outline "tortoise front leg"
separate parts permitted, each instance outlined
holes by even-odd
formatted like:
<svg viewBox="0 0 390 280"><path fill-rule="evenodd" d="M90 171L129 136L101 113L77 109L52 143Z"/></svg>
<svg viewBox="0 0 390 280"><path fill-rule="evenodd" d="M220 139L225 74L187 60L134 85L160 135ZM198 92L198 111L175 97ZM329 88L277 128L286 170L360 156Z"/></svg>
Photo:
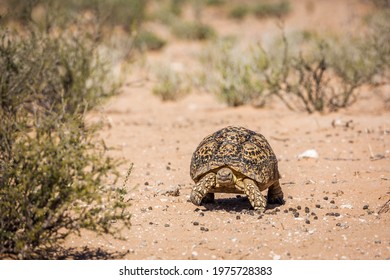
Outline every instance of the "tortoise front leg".
<svg viewBox="0 0 390 280"><path fill-rule="evenodd" d="M215 173L210 172L200 179L200 180L193 188L190 197L191 202L197 206L201 205L202 201L206 196L209 192L211 188L215 186L216 182L216 177Z"/></svg>
<svg viewBox="0 0 390 280"><path fill-rule="evenodd" d="M247 178L243 180L244 184L244 191L248 198L253 208L257 211L259 211L264 212L266 207L267 202L265 198L262 194L256 183L252 180Z"/></svg>

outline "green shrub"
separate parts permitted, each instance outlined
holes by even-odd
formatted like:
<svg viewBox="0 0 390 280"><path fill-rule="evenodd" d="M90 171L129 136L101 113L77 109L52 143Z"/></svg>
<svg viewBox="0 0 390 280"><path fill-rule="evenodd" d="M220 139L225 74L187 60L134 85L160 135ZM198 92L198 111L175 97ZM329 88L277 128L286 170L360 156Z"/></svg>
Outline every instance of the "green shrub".
<svg viewBox="0 0 390 280"><path fill-rule="evenodd" d="M226 2L226 0L206 0L205 3L206 5L211 6L221 6L225 4Z"/></svg>
<svg viewBox="0 0 390 280"><path fill-rule="evenodd" d="M100 98L111 95L116 90L104 82L110 77L102 74L101 65L90 45L76 38L48 37L38 33L20 35L10 34L1 29L0 45L0 133L0 255L15 258L27 259L34 258L48 258L47 252L57 248L68 234L79 233L81 229L88 229L100 233L107 233L118 237L119 227L129 227L130 223L125 200L126 191L122 188L107 185L108 179L115 181L118 162L105 155L105 144L94 140L95 128L87 125L84 120L84 111L99 103ZM117 219L120 223L114 224Z"/></svg>
<svg viewBox="0 0 390 280"><path fill-rule="evenodd" d="M172 31L175 36L181 39L190 40L206 40L214 38L216 34L215 30L211 27L197 21L181 21L177 20L172 26Z"/></svg>
<svg viewBox="0 0 390 280"><path fill-rule="evenodd" d="M143 51L147 51L150 50L154 51L159 50L165 46L166 42L155 34L155 33L148 31L140 31L136 36L134 42L134 46L139 49Z"/></svg>
<svg viewBox="0 0 390 280"><path fill-rule="evenodd" d="M63 1L41 0L4 0L5 4L8 11L7 14L8 19L19 21L23 23L32 22L32 12L36 7L44 7L47 21L50 16L50 20L58 21L58 17L68 18L64 21L69 22L69 19L74 17L75 14L80 14L86 11L93 12L97 19L99 25L103 25L112 26L121 25L128 30L130 30L142 23L145 18L145 13L147 1L143 0L133 0L129 1L125 0L112 0L108 1L92 0L71 0ZM48 22L45 24L53 24L52 22ZM55 17L51 16L52 13Z"/></svg>
<svg viewBox="0 0 390 280"><path fill-rule="evenodd" d="M176 16L180 16L182 13L183 5L186 4L187 0L170 0L169 7L169 11L173 13Z"/></svg>
<svg viewBox="0 0 390 280"><path fill-rule="evenodd" d="M135 26L139 26L144 21L147 1L143 0L112 0L108 1L92 0L72 0L70 1L63 1L66 9L72 11L77 11L84 10L94 11L102 23L102 24L112 26L121 25L128 30L132 30Z"/></svg>
<svg viewBox="0 0 390 280"><path fill-rule="evenodd" d="M4 16L3 14L2 16L7 18L8 19L19 21L23 23L31 22L32 18L32 12L35 7L39 4L38 1L34 0L6 0L2 2L3 7L1 8L6 9Z"/></svg>
<svg viewBox="0 0 390 280"><path fill-rule="evenodd" d="M204 65L207 70L207 82L212 92L215 93L218 98L229 106L240 106L246 104L251 104L257 101L264 102L263 90L263 86L258 78L259 76L254 66L252 56L243 56L242 51L236 48L234 42L225 39L224 41L218 42L216 46L206 52L202 58Z"/></svg>
<svg viewBox="0 0 390 280"><path fill-rule="evenodd" d="M230 106L238 106L249 103L265 104L271 96L276 96L291 110L305 111L309 113L317 112L330 112L351 106L358 100L360 89L364 86L376 86L389 82L389 58L390 51L386 34L390 34L389 24L377 17L378 22L369 27L367 33L357 37L343 36L341 39L331 35L321 39L318 34L297 34L291 40L283 35L281 40L277 40L267 51L259 45L252 46L250 51L246 50L246 54L242 55L243 51L236 51L234 46L228 43L217 46L202 59L208 72L201 79L211 91L216 93L218 97Z"/></svg>
<svg viewBox="0 0 390 280"><path fill-rule="evenodd" d="M229 17L240 20L244 18L249 12L249 7L248 7L245 5L239 5L232 8L229 13Z"/></svg>
<svg viewBox="0 0 390 280"><path fill-rule="evenodd" d="M272 2L273 3L266 2L262 2L256 5L253 9L255 16L260 17L258 18L273 17L281 17L286 15L290 12L291 8L290 3L287 1L281 1L276 3Z"/></svg>
<svg viewBox="0 0 390 280"><path fill-rule="evenodd" d="M32 136L28 135L28 131L19 132L14 135L2 125L2 152L6 153L7 157L0 160L2 165L1 172L0 206L1 214L0 218L2 229L0 236L0 254L7 254L16 256L20 258L46 258L45 251L56 248L69 234L79 233L82 228L92 230L96 232L116 235L118 229L113 227L113 221L121 220L127 228L130 224L129 214L125 212L127 206L124 200L125 191L120 188L107 186L105 182L117 164L111 158L104 156L104 147L92 141L92 130L79 128L85 125L80 119L70 117L65 121L59 117L55 112L47 116L33 121L36 123L31 131ZM26 122L16 122L12 120L6 120L14 125L24 125ZM8 137L3 134L11 134L14 141Z"/></svg>
<svg viewBox="0 0 390 280"><path fill-rule="evenodd" d="M256 79L252 66L250 61L245 61L242 56L235 54L227 49L222 55L222 59L217 66L217 70L220 75L217 81L217 97L230 106L239 106L252 103L253 101L261 96L263 89L260 83Z"/></svg>
<svg viewBox="0 0 390 280"><path fill-rule="evenodd" d="M344 40L340 40L330 37L322 40L318 39L308 42L302 52L295 52L284 36L283 44L278 48L274 48L272 52L266 52L260 48L263 77L267 90L281 99L287 107L293 110L302 110L312 113L316 111L323 112L329 112L336 111L342 108L348 107L358 100L359 89L364 85L373 85L373 80L376 75L383 75L385 67L381 67L382 58L378 56L378 52L367 38L348 38Z"/></svg>
<svg viewBox="0 0 390 280"><path fill-rule="evenodd" d="M390 44L388 43L390 39L390 9L386 8L374 12L368 20L367 24L368 26L368 31L362 39L360 44L364 50L369 56L371 60L375 61L377 68L377 72L381 73L385 80L389 83L390 79L390 68Z"/></svg>
<svg viewBox="0 0 390 280"><path fill-rule="evenodd" d="M169 66L164 65L162 66L157 66L155 71L156 79L156 83L153 88L153 94L159 97L164 101L175 101L187 94L189 90L184 84L184 80L181 74L177 71L173 69Z"/></svg>

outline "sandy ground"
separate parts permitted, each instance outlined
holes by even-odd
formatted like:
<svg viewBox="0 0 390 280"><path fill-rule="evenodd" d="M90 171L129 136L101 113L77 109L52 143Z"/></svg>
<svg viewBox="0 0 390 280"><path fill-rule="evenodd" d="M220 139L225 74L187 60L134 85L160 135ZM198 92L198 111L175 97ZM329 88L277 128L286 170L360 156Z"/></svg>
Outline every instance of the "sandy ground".
<svg viewBox="0 0 390 280"><path fill-rule="evenodd" d="M92 118L102 119L105 125L100 134L108 146L114 147L109 154L128 162L120 168L124 178L131 162L134 166L127 186L129 194L132 216L132 228L123 232L124 241L84 233L81 237L69 237L65 246L99 248L104 251L124 253L119 258L130 259L390 259L390 212L378 214L379 209L390 199L390 111L386 109L380 96L373 91L364 92L365 98L349 109L326 115L292 112L277 103L262 109L246 106L235 108L228 107L218 102L213 95L195 90L189 95L176 102L162 102L150 92L154 81L150 79L136 86L131 83L116 97L92 114ZM282 187L286 201L285 205L267 210L263 216L251 211L249 202L245 196L222 194L216 196L216 202L198 207L188 201L193 183L189 174L191 155L201 140L209 134L227 125L240 125L261 133L267 138L279 160ZM350 28L350 24L364 9L354 1L317 1L313 8L308 1L293 1L294 13L286 19L285 27L301 29L308 26L322 30L341 27ZM239 34L250 39L254 36L259 38L278 27L270 20L260 22L252 17L238 23L219 16L216 10L210 9L203 15L222 35ZM179 41L171 43L161 52L147 56L148 63L161 60L190 65L192 55L203 48L203 43L190 43ZM309 149L315 149L319 155L317 159L299 159L298 155ZM130 74L129 82L148 75L148 69L144 73ZM381 90L389 93L389 87ZM260 32L261 28L268 31Z"/></svg>

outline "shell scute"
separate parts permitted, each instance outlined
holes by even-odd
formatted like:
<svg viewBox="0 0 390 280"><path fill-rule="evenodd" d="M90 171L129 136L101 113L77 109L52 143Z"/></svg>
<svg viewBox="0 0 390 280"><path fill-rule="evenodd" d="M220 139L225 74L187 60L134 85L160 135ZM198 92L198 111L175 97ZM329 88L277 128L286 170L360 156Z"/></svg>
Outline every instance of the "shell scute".
<svg viewBox="0 0 390 280"><path fill-rule="evenodd" d="M223 166L227 166L244 175L254 180L260 184L265 184L277 180L280 176L278 170L277 159L273 151L265 137L260 134L243 127L235 126L230 126L219 130L203 139L193 154L191 161L190 172L192 179L196 182L205 174L212 170Z"/></svg>

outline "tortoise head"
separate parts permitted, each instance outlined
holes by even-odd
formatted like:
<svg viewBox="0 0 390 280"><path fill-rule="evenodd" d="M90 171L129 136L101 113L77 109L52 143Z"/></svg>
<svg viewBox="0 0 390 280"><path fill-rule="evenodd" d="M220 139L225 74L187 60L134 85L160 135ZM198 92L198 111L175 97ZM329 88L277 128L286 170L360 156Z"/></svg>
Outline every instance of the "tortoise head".
<svg viewBox="0 0 390 280"><path fill-rule="evenodd" d="M234 174L232 170L231 169L227 167L222 167L224 168L219 169L216 175L216 182L218 186L223 187L233 187L235 184L236 179Z"/></svg>

